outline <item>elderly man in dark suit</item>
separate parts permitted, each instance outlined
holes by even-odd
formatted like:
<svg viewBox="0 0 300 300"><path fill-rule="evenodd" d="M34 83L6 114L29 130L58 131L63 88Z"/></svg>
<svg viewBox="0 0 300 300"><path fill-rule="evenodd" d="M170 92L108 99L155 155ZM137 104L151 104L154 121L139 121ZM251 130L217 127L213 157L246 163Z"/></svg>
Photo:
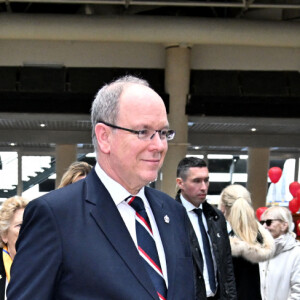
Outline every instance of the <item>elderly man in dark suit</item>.
<svg viewBox="0 0 300 300"><path fill-rule="evenodd" d="M93 103L92 109L93 141L97 156L97 164L87 177L64 188L53 191L31 202L25 212L24 219L17 245L17 253L12 269L12 278L8 288L8 300L43 300L52 299L79 300L100 299L111 300L115 299L146 300L154 299L187 300L194 299L192 258L186 226L186 216L184 208L167 195L159 191L147 187L148 183L155 180L161 167L168 148L168 140L173 139L175 133L169 127L165 106L158 94L148 86L147 82L132 76L127 76L103 87L98 93Z"/></svg>

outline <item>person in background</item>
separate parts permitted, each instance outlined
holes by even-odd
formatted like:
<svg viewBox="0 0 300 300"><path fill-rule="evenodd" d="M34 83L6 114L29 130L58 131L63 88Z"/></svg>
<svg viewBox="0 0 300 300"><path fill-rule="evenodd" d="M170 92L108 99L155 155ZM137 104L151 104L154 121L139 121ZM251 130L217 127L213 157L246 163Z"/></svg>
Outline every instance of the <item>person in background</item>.
<svg viewBox="0 0 300 300"><path fill-rule="evenodd" d="M24 209L29 201L22 197L17 196L6 199L3 203L0 210L0 234L1 238L0 243L2 258L0 261L0 300L6 299L6 288L10 280L10 269L16 253L15 244L17 240L22 222Z"/></svg>
<svg viewBox="0 0 300 300"><path fill-rule="evenodd" d="M186 157L179 162L177 169L177 185L179 188L176 198L185 208L189 217L188 222L189 226L190 244L193 252L194 268L194 277L197 300L212 299L236 299L236 292L231 255L230 246L224 216L220 211L208 203L206 199L209 185L209 172L205 161L196 157Z"/></svg>
<svg viewBox="0 0 300 300"><path fill-rule="evenodd" d="M79 180L85 178L90 171L91 171L92 167L91 165L85 162L81 161L77 161L75 162L74 162L69 166L67 170L63 175L60 183L58 187L59 188L61 188L68 185L78 181Z"/></svg>
<svg viewBox="0 0 300 300"><path fill-rule="evenodd" d="M267 209L261 216L261 222L265 228L269 230L275 241L276 250L273 258L260 264L261 287L262 299L265 300L293 300L300 299L300 243L295 238L295 234L293 231L294 225L291 213L286 207L275 206Z"/></svg>
<svg viewBox="0 0 300 300"><path fill-rule="evenodd" d="M228 230L231 247L238 299L241 300L257 300L261 299L260 287L259 262L265 261L272 257L275 248L273 239L269 232L256 220L254 210L251 203L251 199L249 191L241 185L234 184L226 187L221 193L220 197L219 208L223 213L227 221Z"/></svg>
<svg viewBox="0 0 300 300"><path fill-rule="evenodd" d="M174 138L175 132L169 128L166 109L163 100L144 80L131 76L125 76L101 88L97 94L92 106L92 135L97 161L95 168L82 180L51 192L30 202L24 213L24 219L17 245L17 254L13 263L11 280L7 292L9 300L50 299L95 300L125 299L132 300L194 300L192 255L188 239L187 218L184 208L168 195L147 186L156 179L168 149L168 141Z"/></svg>

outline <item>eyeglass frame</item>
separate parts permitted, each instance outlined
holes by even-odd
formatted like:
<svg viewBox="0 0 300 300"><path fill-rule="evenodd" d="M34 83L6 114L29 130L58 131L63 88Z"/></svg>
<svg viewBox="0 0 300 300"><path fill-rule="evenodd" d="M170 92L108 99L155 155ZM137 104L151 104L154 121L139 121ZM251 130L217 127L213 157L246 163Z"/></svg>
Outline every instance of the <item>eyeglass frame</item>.
<svg viewBox="0 0 300 300"><path fill-rule="evenodd" d="M153 130L154 131L153 135L151 135L149 139L145 139L141 138L140 137L141 132L148 129L139 130L135 130L123 127L118 126L104 121L99 120L101 121L97 121L97 123L103 123L103 124L113 128L123 130L137 135L138 139L143 140L152 140L154 137L156 133L158 133L161 140L167 139L166 140L168 141L173 140L175 136L175 130L170 129ZM163 130L167 131L166 132L166 134L165 138L162 139L162 138L161 134ZM173 137L171 138L168 139L167 135L168 133Z"/></svg>
<svg viewBox="0 0 300 300"><path fill-rule="evenodd" d="M261 220L260 223L262 225L264 225L265 222L268 227L271 226L272 222L277 220L278 221L284 222L282 221L284 220L278 219L269 219L265 220Z"/></svg>

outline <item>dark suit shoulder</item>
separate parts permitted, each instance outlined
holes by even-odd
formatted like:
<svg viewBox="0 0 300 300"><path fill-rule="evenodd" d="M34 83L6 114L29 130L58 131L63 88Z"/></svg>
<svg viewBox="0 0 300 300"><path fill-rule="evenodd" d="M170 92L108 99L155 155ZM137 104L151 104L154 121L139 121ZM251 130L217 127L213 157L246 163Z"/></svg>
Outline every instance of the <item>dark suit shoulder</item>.
<svg viewBox="0 0 300 300"><path fill-rule="evenodd" d="M185 211L185 210L181 203L178 203L175 199L171 197L167 194L163 192L150 187L145 187L145 193L146 197L150 197L148 196L154 197L159 201L165 206L170 208L177 209L181 211Z"/></svg>

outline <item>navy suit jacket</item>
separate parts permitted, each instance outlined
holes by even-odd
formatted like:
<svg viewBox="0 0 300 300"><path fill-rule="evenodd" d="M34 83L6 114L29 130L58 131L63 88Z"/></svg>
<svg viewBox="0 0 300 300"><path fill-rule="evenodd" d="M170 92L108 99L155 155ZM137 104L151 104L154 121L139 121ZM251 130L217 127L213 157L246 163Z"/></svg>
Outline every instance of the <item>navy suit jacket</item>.
<svg viewBox="0 0 300 300"><path fill-rule="evenodd" d="M158 299L156 292L148 275L141 258L118 210L108 192L93 169L86 178L64 188L53 191L29 203L25 210L23 223L17 244L17 254L14 260L11 271L11 279L8 289L8 300L45 300L50 299L73 300L106 299L143 300ZM193 284L193 270L191 253L186 225L186 214L184 208L167 195L159 191L146 187L145 193L154 214L164 248L166 259L169 285L168 292L168 300L184 300L195 299ZM167 214L171 222L166 223L164 218Z"/></svg>

